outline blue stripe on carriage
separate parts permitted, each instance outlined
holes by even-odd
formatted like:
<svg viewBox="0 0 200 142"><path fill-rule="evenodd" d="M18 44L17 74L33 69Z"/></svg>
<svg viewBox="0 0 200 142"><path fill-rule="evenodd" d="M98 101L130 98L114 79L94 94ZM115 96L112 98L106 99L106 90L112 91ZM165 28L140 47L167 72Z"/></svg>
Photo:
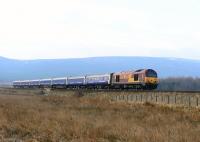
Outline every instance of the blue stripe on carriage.
<svg viewBox="0 0 200 142"><path fill-rule="evenodd" d="M88 81L87 84L108 84L108 81Z"/></svg>

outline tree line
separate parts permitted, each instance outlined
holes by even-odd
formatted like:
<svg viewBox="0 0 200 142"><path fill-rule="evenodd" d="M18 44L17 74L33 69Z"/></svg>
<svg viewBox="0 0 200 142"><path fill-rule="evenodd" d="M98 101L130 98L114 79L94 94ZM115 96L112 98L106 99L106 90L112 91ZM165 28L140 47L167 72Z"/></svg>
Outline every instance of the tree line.
<svg viewBox="0 0 200 142"><path fill-rule="evenodd" d="M174 78L170 77L172 78L168 78L160 79L159 81L158 90L167 91L200 91L200 78L184 77Z"/></svg>

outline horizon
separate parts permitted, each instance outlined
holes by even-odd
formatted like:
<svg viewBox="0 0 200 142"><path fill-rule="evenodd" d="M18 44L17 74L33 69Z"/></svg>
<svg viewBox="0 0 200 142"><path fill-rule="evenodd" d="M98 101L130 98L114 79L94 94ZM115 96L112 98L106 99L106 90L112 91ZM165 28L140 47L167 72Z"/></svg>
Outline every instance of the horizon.
<svg viewBox="0 0 200 142"><path fill-rule="evenodd" d="M84 1L76 0L71 1L67 0L37 0L33 1L29 0L8 0L0 2L0 55L9 58L26 60L39 59L80 58L106 56L139 56L162 57L179 58L196 59L200 59L199 52L200 54L200 21L199 17L200 9L200 2L193 0L189 1L183 0L172 0L164 1L154 0L150 1L146 0L137 1L127 0L122 1L118 0L110 0L112 1L100 0L95 1L89 0Z"/></svg>
<svg viewBox="0 0 200 142"><path fill-rule="evenodd" d="M68 60L73 59L82 59L97 58L159 58L173 60L187 60L196 61L200 61L200 59L186 58L169 57L161 57L157 56L159 57L145 56L99 56L83 57L76 57L72 58L74 57L68 58L44 58L28 59L22 59L12 58L1 56L0 57L1 58L11 60L27 61L38 60L66 60L70 59Z"/></svg>

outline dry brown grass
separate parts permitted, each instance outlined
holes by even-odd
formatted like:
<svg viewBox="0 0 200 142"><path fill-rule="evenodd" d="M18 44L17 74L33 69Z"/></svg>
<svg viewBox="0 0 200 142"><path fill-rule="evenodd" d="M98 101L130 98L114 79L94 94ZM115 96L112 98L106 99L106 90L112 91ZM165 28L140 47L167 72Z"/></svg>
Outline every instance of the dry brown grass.
<svg viewBox="0 0 200 142"><path fill-rule="evenodd" d="M98 142L196 142L200 141L200 110L196 109L173 108L161 106L157 106L149 103L141 104L132 104L111 102L105 99L97 97L93 97L57 96L10 96L0 95L0 141L9 141L20 140L30 142L35 142L39 141L44 142Z"/></svg>

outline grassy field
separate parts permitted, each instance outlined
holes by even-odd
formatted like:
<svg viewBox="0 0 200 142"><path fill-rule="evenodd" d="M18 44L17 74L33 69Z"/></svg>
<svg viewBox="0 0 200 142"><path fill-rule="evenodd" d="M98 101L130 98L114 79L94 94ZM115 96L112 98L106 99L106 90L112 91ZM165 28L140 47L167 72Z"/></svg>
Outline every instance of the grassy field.
<svg viewBox="0 0 200 142"><path fill-rule="evenodd" d="M159 106L147 103L143 104L132 104L111 102L101 97L92 97L62 96L30 96L0 95L0 141L11 141L20 140L30 142L35 142L39 141L44 142L109 142L200 142L200 110L196 109L180 108Z"/></svg>

